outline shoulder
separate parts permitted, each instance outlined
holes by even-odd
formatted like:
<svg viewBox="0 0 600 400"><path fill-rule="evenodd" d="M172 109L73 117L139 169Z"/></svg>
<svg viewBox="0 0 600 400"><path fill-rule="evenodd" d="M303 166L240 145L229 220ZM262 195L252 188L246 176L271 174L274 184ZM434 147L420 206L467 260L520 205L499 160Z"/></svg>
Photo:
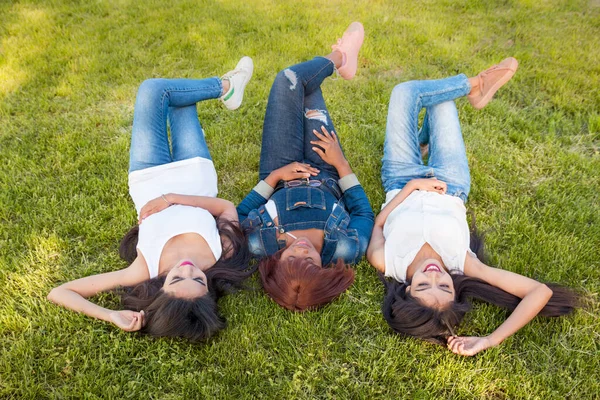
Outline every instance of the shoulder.
<svg viewBox="0 0 600 400"><path fill-rule="evenodd" d="M121 286L130 286L135 285L151 278L147 264L143 256L139 254L136 258L130 265L130 266L119 271L121 276L120 275Z"/></svg>

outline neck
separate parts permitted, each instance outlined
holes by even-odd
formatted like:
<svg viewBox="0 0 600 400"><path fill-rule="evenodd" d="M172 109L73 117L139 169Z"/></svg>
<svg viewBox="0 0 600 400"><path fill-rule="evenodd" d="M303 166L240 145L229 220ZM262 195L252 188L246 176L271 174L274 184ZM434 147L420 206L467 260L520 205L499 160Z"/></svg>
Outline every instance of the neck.
<svg viewBox="0 0 600 400"><path fill-rule="evenodd" d="M418 267L419 267L428 259L436 259L445 270L446 268L440 255L426 242L421 248L407 269L406 278L410 280L414 274Z"/></svg>

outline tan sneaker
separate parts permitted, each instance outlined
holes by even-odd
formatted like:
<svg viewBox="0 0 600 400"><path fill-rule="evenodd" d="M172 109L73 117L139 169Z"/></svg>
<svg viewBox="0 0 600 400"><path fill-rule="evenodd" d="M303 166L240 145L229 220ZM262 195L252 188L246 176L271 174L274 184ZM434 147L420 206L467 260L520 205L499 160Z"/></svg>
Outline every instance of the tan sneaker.
<svg viewBox="0 0 600 400"><path fill-rule="evenodd" d="M515 73L518 67L518 61L512 57L508 57L498 64L491 67L480 73L475 77L479 82L475 88L475 93L467 95L468 100L475 109L480 109L486 106L498 89L510 80Z"/></svg>

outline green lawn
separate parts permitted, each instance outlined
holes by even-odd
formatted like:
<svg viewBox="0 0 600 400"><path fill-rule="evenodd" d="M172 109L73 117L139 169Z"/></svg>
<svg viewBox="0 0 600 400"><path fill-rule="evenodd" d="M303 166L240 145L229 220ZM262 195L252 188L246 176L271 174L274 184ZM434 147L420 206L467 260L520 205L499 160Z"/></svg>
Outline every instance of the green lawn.
<svg viewBox="0 0 600 400"><path fill-rule="evenodd" d="M0 3L0 345L0 398L274 398L540 398L595 398L600 392L599 252L600 248L600 1L571 1L313 1L76 0L4 1ZM223 74L244 54L255 59L255 73L241 110L229 113L217 101L203 103L198 109L219 175L221 196L238 203L256 182L262 123L269 87L277 70L325 52L352 20L362 20L367 34L355 80L327 80L324 93L346 153L376 210L384 199L379 176L389 94L396 83L412 79L437 78L461 72L472 74L512 54L520 60L520 71L487 108L477 112L463 99L458 104L474 182L469 204L487 235L487 247L493 264L540 280L564 283L582 292L587 307L563 319L536 319L500 346L472 358L457 357L443 348L391 334L379 311L384 289L366 260L357 266L356 284L338 300L318 312L295 314L278 307L258 289L229 296L221 303L229 327L206 344L193 345L177 340L157 340L126 333L108 324L57 307L44 298L53 286L74 278L125 267L117 254L119 239L135 222L135 212L127 190L128 147L136 88L149 77L203 77ZM460 329L461 334L488 334L506 318L505 311L479 303ZM118 307L118 297L107 293L94 300L108 307Z"/></svg>

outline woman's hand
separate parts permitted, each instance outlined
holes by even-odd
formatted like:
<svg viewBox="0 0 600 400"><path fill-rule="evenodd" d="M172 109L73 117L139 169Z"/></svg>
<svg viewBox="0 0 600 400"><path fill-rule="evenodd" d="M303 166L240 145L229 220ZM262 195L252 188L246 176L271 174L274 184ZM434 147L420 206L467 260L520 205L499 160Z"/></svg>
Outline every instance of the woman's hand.
<svg viewBox="0 0 600 400"><path fill-rule="evenodd" d="M492 347L491 340L487 337L461 337L453 336L448 338L447 345L448 349L454 353L464 356L472 356L482 351Z"/></svg>
<svg viewBox="0 0 600 400"><path fill-rule="evenodd" d="M271 172L265 180L268 184L274 188L280 180L288 181L298 179L305 179L311 176L316 176L320 171L309 164L297 162L293 162L275 170Z"/></svg>
<svg viewBox="0 0 600 400"><path fill-rule="evenodd" d="M129 310L123 310L119 311L114 311L109 314L110 321L115 325L121 329L125 331L130 332L139 331L145 324L145 315L143 311L138 312Z"/></svg>
<svg viewBox="0 0 600 400"><path fill-rule="evenodd" d="M414 186L414 189L427 191L436 192L440 194L445 194L447 190L447 184L444 182L435 178L423 178L419 179L414 179L410 181L410 184Z"/></svg>
<svg viewBox="0 0 600 400"><path fill-rule="evenodd" d="M343 153L336 134L332 131L330 134L324 126L320 127L322 132L315 130L312 131L319 140L317 141L311 141L310 143L320 147L312 147L312 150L316 152L324 161L339 170L342 166L349 165Z"/></svg>
<svg viewBox="0 0 600 400"><path fill-rule="evenodd" d="M159 212L169 207L174 204L167 199L167 195L163 195L152 200L145 204L140 211L140 215L139 217L138 224L141 224L143 220L151 215Z"/></svg>

